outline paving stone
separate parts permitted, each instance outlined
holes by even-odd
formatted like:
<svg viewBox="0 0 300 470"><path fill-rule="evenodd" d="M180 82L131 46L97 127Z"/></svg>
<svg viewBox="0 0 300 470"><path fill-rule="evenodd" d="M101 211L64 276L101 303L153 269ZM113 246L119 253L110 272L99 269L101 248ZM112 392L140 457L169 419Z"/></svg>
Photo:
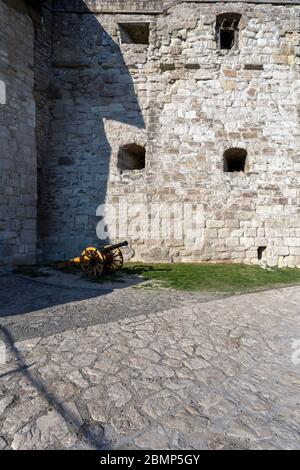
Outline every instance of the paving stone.
<svg viewBox="0 0 300 470"><path fill-rule="evenodd" d="M4 419L3 423L2 428L4 435L14 433L22 427L43 410L47 407L47 403L45 398L40 396L32 398L33 399L22 400L22 393L20 396L20 401L13 405L9 412L4 413Z"/></svg>
<svg viewBox="0 0 300 470"><path fill-rule="evenodd" d="M150 423L148 419L143 412L143 416L133 404L128 404L120 410L118 413L114 413L112 417L110 422L116 433L116 434L121 435L129 436L133 433L146 428Z"/></svg>
<svg viewBox="0 0 300 470"><path fill-rule="evenodd" d="M108 392L109 395L114 402L116 407L119 407L124 405L129 402L132 397L132 394L120 383L116 383L109 387Z"/></svg>
<svg viewBox="0 0 300 470"><path fill-rule="evenodd" d="M55 411L49 411L47 414L40 417L36 420L36 424L32 426L31 425L27 425L15 434L13 440L12 447L14 450L23 449L27 450L30 449L37 449L54 448L57 442L66 443L71 446L72 440L66 440L69 435L69 430L63 417ZM76 440L75 438L72 443L75 444Z"/></svg>
<svg viewBox="0 0 300 470"><path fill-rule="evenodd" d="M1 450L5 449L6 445L6 444L5 440L1 437L0 438L0 450Z"/></svg>
<svg viewBox="0 0 300 470"><path fill-rule="evenodd" d="M7 407L13 402L14 398L13 396L7 396L5 397L1 397L0 400L0 416L4 413Z"/></svg>
<svg viewBox="0 0 300 470"><path fill-rule="evenodd" d="M153 449L157 450L164 449L169 449L168 439L162 427L160 426L153 426L135 440L135 444L137 448L144 449Z"/></svg>

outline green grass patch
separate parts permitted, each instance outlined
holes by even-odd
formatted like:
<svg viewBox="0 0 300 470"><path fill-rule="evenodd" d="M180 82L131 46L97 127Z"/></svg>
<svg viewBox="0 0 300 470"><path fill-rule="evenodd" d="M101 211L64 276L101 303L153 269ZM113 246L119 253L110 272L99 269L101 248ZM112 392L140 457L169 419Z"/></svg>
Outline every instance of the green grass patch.
<svg viewBox="0 0 300 470"><path fill-rule="evenodd" d="M123 268L123 272L128 275L138 275L147 280L161 281L163 286L174 289L186 291L216 292L235 293L251 291L300 283L300 269L286 268L270 268L264 269L259 266L253 266L238 264L195 264L187 263L165 264L156 264L126 263Z"/></svg>

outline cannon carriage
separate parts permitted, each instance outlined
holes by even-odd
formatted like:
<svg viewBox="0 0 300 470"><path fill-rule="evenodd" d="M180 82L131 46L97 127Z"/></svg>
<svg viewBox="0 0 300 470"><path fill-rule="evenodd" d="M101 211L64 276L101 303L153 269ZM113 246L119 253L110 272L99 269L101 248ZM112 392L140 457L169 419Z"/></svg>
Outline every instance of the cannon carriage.
<svg viewBox="0 0 300 470"><path fill-rule="evenodd" d="M104 274L113 274L121 270L124 260L121 248L128 246L128 241L112 245L108 245L102 248L98 249L94 247L88 247L84 249L80 256L58 264L59 269L73 265L80 264L84 275L91 278L100 278Z"/></svg>

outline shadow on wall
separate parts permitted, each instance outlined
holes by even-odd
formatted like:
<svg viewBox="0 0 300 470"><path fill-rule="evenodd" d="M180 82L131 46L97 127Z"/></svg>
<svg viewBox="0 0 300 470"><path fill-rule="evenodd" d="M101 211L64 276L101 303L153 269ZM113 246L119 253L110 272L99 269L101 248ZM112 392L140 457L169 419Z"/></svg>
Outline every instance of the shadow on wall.
<svg viewBox="0 0 300 470"><path fill-rule="evenodd" d="M41 179L39 230L45 259L52 260L68 258L78 254L85 246L99 244L96 234L96 226L100 219L96 215L97 207L105 202L107 193L111 150L105 131L104 124L105 119L127 124L143 130L145 125L130 73L125 63L120 47L105 28L100 23L96 16L89 11L82 1L81 13L53 13L53 52L51 67L51 78L46 89L47 98L51 100L50 111L49 143L47 153L44 157ZM112 33L116 33L117 24L109 26Z"/></svg>

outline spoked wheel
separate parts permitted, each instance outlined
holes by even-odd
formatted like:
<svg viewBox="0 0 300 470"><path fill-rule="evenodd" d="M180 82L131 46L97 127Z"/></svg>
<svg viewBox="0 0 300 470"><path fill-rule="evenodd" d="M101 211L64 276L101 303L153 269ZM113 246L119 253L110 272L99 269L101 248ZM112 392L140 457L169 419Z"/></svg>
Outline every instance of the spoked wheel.
<svg viewBox="0 0 300 470"><path fill-rule="evenodd" d="M108 252L106 255L105 265L105 269L108 273L112 274L118 271L122 268L123 264L123 256L122 251L118 248Z"/></svg>
<svg viewBox="0 0 300 470"><path fill-rule="evenodd" d="M94 278L102 277L101 276L103 272L104 264L104 260L103 256L96 248L92 247L87 247L82 253L80 258L82 270L86 276Z"/></svg>

